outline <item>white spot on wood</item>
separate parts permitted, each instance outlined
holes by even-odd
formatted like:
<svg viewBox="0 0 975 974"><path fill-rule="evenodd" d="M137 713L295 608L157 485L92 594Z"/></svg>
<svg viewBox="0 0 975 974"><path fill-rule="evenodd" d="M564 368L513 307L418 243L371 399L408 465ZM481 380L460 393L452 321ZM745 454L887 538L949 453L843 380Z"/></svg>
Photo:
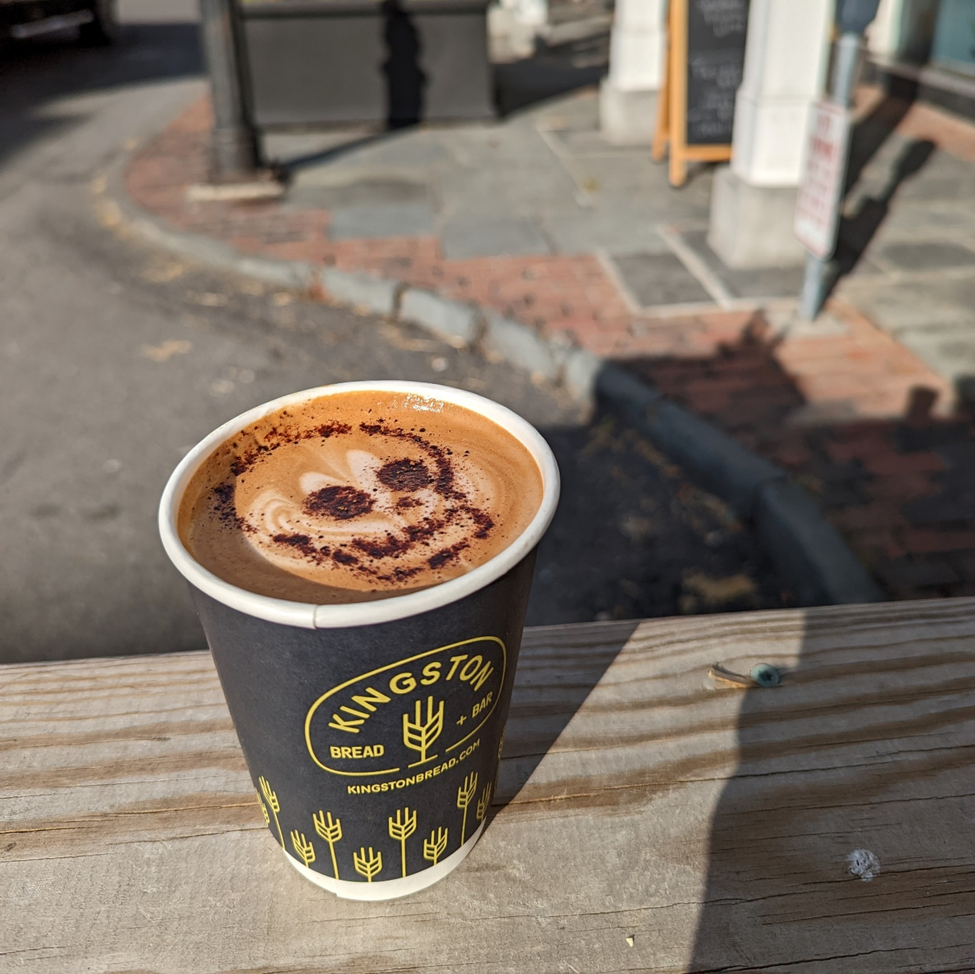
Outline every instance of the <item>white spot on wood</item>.
<svg viewBox="0 0 975 974"><path fill-rule="evenodd" d="M848 855L847 860L851 874L858 877L865 882L871 881L880 870L880 861L872 851L864 849L856 849Z"/></svg>

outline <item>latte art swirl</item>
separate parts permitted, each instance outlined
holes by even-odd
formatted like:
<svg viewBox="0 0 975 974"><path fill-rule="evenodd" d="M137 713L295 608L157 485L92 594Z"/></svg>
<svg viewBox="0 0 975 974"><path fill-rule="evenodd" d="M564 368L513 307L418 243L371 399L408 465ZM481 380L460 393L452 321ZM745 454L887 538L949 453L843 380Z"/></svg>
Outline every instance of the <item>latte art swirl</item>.
<svg viewBox="0 0 975 974"><path fill-rule="evenodd" d="M331 558L340 572L374 577L383 582L408 580L433 562L440 567L453 560L466 571L473 566L465 556L472 536L483 538L491 531L484 519L483 506L502 488L483 474L453 473L451 496L445 497L435 489L435 479L423 460L406 457L389 460L378 454L359 449L325 454L304 442L292 450L301 457L289 456L290 479L250 492L246 483L236 489L236 512L249 539L273 563L288 571L306 560L322 565Z"/></svg>
<svg viewBox="0 0 975 974"><path fill-rule="evenodd" d="M437 409L404 409L403 404L379 403L361 392L337 404L320 399L302 408L302 417L282 411L241 432L217 451L197 477L196 491L187 490L181 515L184 538L196 558L217 574L267 594L302 600L347 601L381 597L435 584L464 573L491 558L525 528L540 500L540 478L532 457L506 432L469 410L437 402ZM529 505L521 494L527 484Z"/></svg>

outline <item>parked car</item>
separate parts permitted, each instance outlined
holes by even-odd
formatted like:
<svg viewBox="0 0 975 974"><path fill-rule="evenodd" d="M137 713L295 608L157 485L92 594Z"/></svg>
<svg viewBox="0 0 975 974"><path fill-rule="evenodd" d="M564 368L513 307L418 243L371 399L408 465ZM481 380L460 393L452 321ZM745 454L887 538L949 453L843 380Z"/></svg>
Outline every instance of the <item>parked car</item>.
<svg viewBox="0 0 975 974"><path fill-rule="evenodd" d="M0 0L0 40L19 40L66 29L77 28L80 43L91 45L105 45L113 43L117 39L119 30L116 6L116 0Z"/></svg>

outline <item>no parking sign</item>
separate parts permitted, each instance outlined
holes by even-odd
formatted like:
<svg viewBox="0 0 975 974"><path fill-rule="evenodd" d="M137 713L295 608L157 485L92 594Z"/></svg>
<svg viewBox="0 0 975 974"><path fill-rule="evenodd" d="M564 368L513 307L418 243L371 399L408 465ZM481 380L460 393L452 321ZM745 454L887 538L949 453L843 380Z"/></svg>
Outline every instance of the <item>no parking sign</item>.
<svg viewBox="0 0 975 974"><path fill-rule="evenodd" d="M794 234L805 249L820 259L829 258L835 249L840 202L842 195L849 127L848 110L841 105L822 101L812 105L809 133L801 181L798 189L793 226Z"/></svg>

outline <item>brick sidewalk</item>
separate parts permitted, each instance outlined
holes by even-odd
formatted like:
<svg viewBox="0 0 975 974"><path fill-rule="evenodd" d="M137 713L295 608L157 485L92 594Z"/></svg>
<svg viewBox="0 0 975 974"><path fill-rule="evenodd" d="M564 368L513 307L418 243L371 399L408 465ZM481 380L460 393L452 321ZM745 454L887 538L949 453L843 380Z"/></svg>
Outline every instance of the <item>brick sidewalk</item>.
<svg viewBox="0 0 975 974"><path fill-rule="evenodd" d="M617 359L654 382L668 395L727 430L743 444L791 471L819 500L829 517L891 595L899 598L975 593L975 531L968 524L975 511L975 427L967 416L955 415L953 385L846 302L835 301L817 328L773 327L759 311L708 310L693 314L661 316L637 309L600 253L561 253L446 259L438 236L329 238L330 211L281 203L188 202L187 187L206 181L206 154L211 119L208 103L200 101L136 156L126 176L126 189L135 203L178 228L216 238L246 253L372 272L498 311L549 336L563 335L600 356ZM943 140L946 150L964 158L975 145L972 127L959 122L940 126L931 111L915 105L901 120L905 129Z"/></svg>
<svg viewBox="0 0 975 974"><path fill-rule="evenodd" d="M966 414L940 418L931 412L940 388L937 383L925 384L906 352L889 339L877 340L875 328L854 310L843 309L850 330L844 335L798 338L783 344L758 314L736 341L718 343L708 355L632 359L626 367L652 382L669 397L719 426L748 448L787 469L816 498L826 515L892 598L911 598L975 594L975 422ZM871 392L862 412L830 417L838 402L829 395L862 378L858 363L885 354L889 370L904 369L886 401Z"/></svg>

